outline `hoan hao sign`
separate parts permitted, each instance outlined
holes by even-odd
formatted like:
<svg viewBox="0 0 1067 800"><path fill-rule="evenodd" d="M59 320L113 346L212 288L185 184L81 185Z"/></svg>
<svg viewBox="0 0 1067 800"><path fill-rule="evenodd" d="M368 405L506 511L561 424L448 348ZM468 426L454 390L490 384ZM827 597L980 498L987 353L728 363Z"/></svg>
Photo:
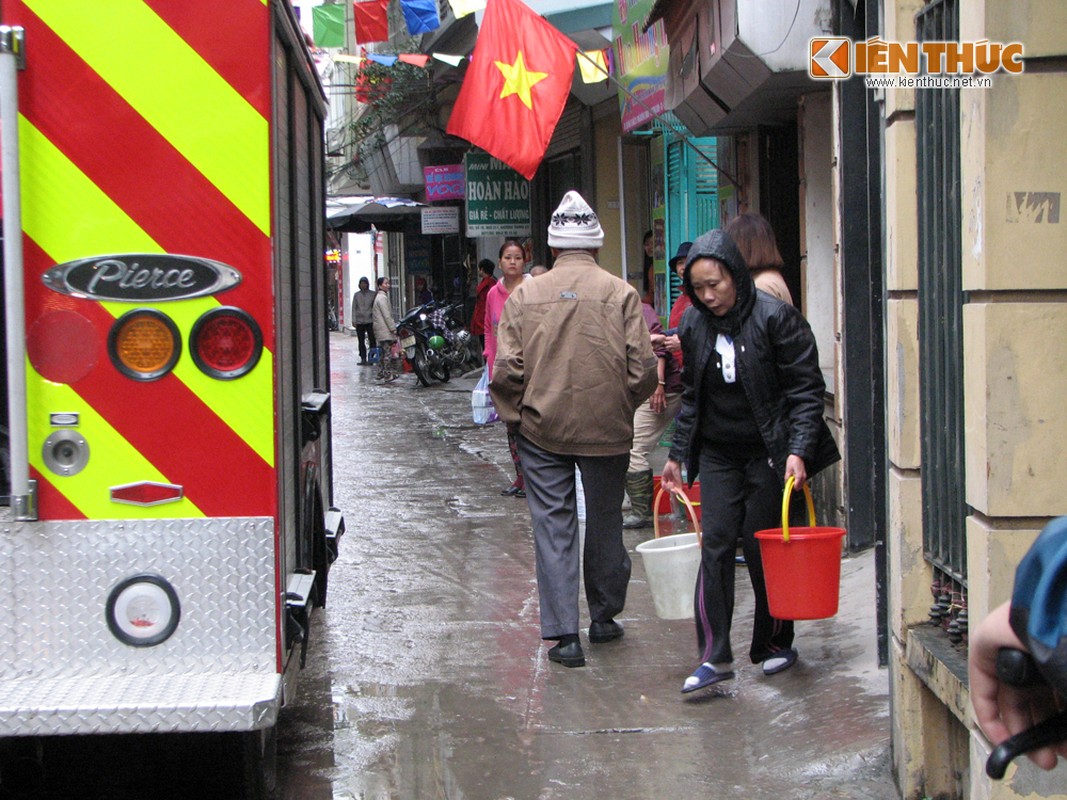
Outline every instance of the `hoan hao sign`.
<svg viewBox="0 0 1067 800"><path fill-rule="evenodd" d="M216 294L237 286L242 280L241 272L226 264L199 257L164 254L123 254L85 258L54 266L41 276L45 285L59 293L92 299L128 302L171 301Z"/></svg>

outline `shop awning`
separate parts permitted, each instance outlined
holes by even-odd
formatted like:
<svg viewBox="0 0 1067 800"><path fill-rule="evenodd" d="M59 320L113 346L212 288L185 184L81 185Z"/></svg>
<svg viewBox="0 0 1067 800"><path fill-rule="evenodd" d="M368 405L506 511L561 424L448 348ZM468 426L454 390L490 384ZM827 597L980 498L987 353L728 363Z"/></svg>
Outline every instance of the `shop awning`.
<svg viewBox="0 0 1067 800"><path fill-rule="evenodd" d="M409 198L360 196L330 198L326 204L326 227L337 231L357 233L368 232L372 226L380 230L391 231L405 231L412 224L417 222L421 213L420 209L425 205Z"/></svg>

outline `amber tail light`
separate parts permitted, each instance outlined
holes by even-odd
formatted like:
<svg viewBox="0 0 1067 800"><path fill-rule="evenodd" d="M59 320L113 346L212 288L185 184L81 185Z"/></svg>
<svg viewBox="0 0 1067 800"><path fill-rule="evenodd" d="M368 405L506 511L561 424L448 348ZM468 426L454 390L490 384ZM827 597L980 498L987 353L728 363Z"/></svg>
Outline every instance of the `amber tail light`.
<svg viewBox="0 0 1067 800"><path fill-rule="evenodd" d="M159 379L171 371L181 354L181 339L176 325L165 315L153 309L134 309L116 320L109 333L108 350L111 361L120 372L135 380L148 381Z"/></svg>

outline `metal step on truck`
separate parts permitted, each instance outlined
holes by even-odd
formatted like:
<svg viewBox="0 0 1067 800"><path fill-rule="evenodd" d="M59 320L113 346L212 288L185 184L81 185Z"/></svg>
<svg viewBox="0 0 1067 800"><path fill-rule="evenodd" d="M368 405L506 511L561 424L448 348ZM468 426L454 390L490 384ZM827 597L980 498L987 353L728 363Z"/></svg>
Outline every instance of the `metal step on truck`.
<svg viewBox="0 0 1067 800"><path fill-rule="evenodd" d="M207 0L2 0L0 11L0 130L2 136L4 423L0 458L7 485L0 519L0 737L39 740L74 734L232 732L243 740L253 796L270 793L273 729L308 651L311 612L326 603L328 575L345 523L332 501L331 426L324 240L323 92L296 17L286 0L249 0L221 4Z"/></svg>

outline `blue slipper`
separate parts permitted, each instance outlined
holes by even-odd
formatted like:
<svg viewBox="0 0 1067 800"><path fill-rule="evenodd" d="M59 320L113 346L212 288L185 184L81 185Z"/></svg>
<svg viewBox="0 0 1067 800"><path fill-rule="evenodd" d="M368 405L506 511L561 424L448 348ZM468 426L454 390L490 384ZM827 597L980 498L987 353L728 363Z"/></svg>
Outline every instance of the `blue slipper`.
<svg viewBox="0 0 1067 800"><path fill-rule="evenodd" d="M689 693L712 685L719 682L734 678L735 675L733 671L717 672L710 663L705 662L698 667L693 674L686 679L681 690L682 693Z"/></svg>
<svg viewBox="0 0 1067 800"><path fill-rule="evenodd" d="M797 662L798 654L795 649L790 648L779 652L765 659L762 663L763 672L765 676L770 676L786 670L793 666Z"/></svg>

